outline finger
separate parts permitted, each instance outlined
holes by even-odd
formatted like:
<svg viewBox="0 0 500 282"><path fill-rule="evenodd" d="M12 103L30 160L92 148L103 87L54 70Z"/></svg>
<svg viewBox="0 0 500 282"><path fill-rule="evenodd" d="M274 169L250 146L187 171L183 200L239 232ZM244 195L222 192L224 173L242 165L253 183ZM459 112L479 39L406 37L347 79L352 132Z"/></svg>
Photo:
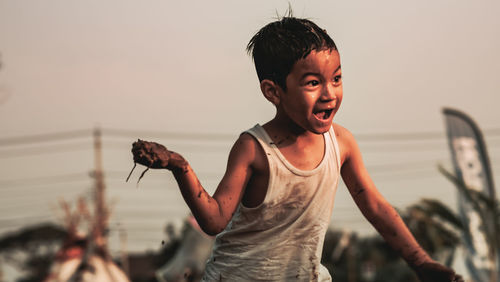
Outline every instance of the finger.
<svg viewBox="0 0 500 282"><path fill-rule="evenodd" d="M147 169L143 171L138 179L136 186L137 184L137 189L139 184L139 183L142 178L149 169L149 166Z"/></svg>
<svg viewBox="0 0 500 282"><path fill-rule="evenodd" d="M144 148L146 152L152 153L159 148L159 144L158 144L154 142L148 142L144 144Z"/></svg>
<svg viewBox="0 0 500 282"><path fill-rule="evenodd" d="M132 146L131 152L134 154L140 150L137 146Z"/></svg>
<svg viewBox="0 0 500 282"><path fill-rule="evenodd" d="M149 167L153 164L153 160L151 156L146 154L142 154L138 156L134 156L134 162L138 163L145 166Z"/></svg>
<svg viewBox="0 0 500 282"><path fill-rule="evenodd" d="M139 141L133 143L134 147L143 148L144 148L144 146L148 143L150 142L142 140L141 140L137 140Z"/></svg>
<svg viewBox="0 0 500 282"><path fill-rule="evenodd" d="M135 162L134 161L134 165L127 178L126 177L126 181L127 183L132 173L136 167L137 163Z"/></svg>
<svg viewBox="0 0 500 282"><path fill-rule="evenodd" d="M144 158L144 154L140 153L135 153L133 157L134 162L137 163L143 164L143 160L142 159Z"/></svg>
<svg viewBox="0 0 500 282"><path fill-rule="evenodd" d="M144 149L139 147L133 147L135 148L131 148L133 149L131 150L134 155L138 155L142 153L140 152L144 153Z"/></svg>
<svg viewBox="0 0 500 282"><path fill-rule="evenodd" d="M144 150L144 144L134 143L132 147L132 152L137 151Z"/></svg>

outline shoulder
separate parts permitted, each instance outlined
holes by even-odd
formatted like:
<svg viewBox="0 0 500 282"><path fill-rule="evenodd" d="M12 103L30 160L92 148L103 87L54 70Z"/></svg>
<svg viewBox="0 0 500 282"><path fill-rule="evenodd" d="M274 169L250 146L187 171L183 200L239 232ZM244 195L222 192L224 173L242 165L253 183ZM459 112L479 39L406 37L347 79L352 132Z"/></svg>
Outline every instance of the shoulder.
<svg viewBox="0 0 500 282"><path fill-rule="evenodd" d="M248 157L250 157L254 155L257 141L249 134L245 132L241 134L235 142L231 150L231 153L236 153L239 155L244 155Z"/></svg>
<svg viewBox="0 0 500 282"><path fill-rule="evenodd" d="M239 137L236 141L231 150L230 158L236 158L240 162L244 162L252 166L256 164L261 162L265 155L264 151L259 143L251 134L244 132Z"/></svg>
<svg viewBox="0 0 500 282"><path fill-rule="evenodd" d="M336 123L332 123L332 126L334 130L341 154L341 163L344 163L345 160L348 159L352 152L358 148L357 145L356 141L353 135L349 130L342 126Z"/></svg>
<svg viewBox="0 0 500 282"><path fill-rule="evenodd" d="M335 132L336 138L339 139L339 138L346 139L354 138L351 132L347 129L339 124L335 123L332 123L332 126Z"/></svg>

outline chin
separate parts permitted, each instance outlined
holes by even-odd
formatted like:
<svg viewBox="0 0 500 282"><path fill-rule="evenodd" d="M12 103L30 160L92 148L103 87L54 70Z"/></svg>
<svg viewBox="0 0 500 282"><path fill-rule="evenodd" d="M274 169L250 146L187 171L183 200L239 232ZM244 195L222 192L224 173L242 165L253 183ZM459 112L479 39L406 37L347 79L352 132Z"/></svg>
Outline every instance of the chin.
<svg viewBox="0 0 500 282"><path fill-rule="evenodd" d="M311 132L319 135L328 132L331 126L331 124L329 127L315 128L311 128L309 131Z"/></svg>
<svg viewBox="0 0 500 282"><path fill-rule="evenodd" d="M310 131L317 134L323 134L329 131L332 125L332 120L328 121L330 122L324 124L324 125L317 126L313 126Z"/></svg>
<svg viewBox="0 0 500 282"><path fill-rule="evenodd" d="M319 134L323 134L328 132L330 128L331 127L329 127L325 129L320 131L320 132L317 133Z"/></svg>

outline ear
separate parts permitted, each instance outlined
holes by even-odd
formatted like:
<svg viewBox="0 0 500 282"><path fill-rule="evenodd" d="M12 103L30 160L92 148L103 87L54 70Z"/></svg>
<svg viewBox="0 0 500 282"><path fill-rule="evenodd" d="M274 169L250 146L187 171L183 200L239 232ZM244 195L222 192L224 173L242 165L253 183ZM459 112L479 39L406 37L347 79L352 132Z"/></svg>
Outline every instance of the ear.
<svg viewBox="0 0 500 282"><path fill-rule="evenodd" d="M267 100L269 101L277 107L280 103L280 91L282 91L280 87L274 82L270 80L266 79L265 79L261 81L260 85L261 91Z"/></svg>

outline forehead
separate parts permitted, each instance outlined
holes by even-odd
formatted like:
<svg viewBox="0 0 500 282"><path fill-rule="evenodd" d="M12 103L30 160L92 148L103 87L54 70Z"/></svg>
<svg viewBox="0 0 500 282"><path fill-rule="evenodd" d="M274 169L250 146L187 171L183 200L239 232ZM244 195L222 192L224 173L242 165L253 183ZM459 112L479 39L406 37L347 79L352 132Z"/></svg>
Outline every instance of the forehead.
<svg viewBox="0 0 500 282"><path fill-rule="evenodd" d="M292 68L290 75L300 75L304 73L319 73L317 74L326 73L332 73L339 69L340 69L340 58L339 54L337 50L327 50L317 51L313 50L308 56L304 58L297 61Z"/></svg>

